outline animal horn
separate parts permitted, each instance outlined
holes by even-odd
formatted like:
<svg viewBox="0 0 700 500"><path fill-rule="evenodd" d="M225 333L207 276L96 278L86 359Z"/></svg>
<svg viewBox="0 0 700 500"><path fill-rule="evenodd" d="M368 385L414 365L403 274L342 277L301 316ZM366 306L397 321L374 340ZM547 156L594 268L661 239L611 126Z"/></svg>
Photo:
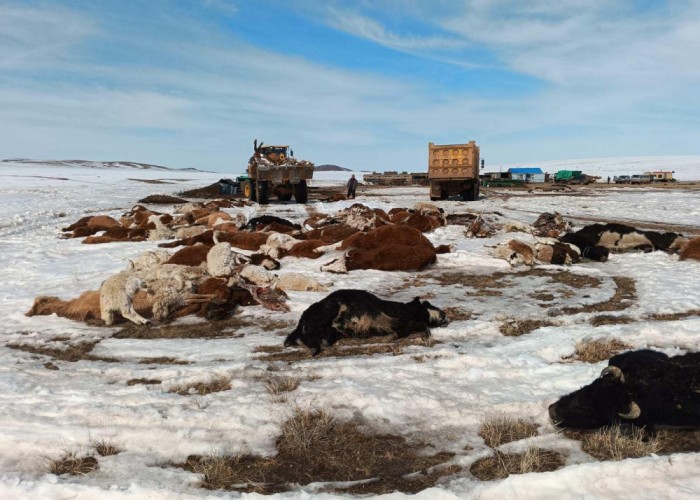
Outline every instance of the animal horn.
<svg viewBox="0 0 700 500"><path fill-rule="evenodd" d="M257 151L258 148L257 143L257 139L255 139L254 142L254 151L258 152Z"/></svg>
<svg viewBox="0 0 700 500"><path fill-rule="evenodd" d="M641 414L641 410L637 403L633 401L630 404L628 413L624 414L619 412L619 416L624 419L634 419L638 418Z"/></svg>
<svg viewBox="0 0 700 500"><path fill-rule="evenodd" d="M608 375L612 375L612 377L619 380L624 383L625 381L624 376L622 371L619 367L613 366L609 366L602 370L600 377L604 377Z"/></svg>

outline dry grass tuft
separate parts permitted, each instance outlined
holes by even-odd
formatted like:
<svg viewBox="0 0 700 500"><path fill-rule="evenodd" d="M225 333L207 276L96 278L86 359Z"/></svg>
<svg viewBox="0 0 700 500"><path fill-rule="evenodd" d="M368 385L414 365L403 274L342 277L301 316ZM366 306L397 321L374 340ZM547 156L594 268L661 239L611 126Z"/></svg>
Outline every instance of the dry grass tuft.
<svg viewBox="0 0 700 500"><path fill-rule="evenodd" d="M470 311L465 311L459 307L448 307L443 309L447 316L450 321L463 321L470 320L474 314Z"/></svg>
<svg viewBox="0 0 700 500"><path fill-rule="evenodd" d="M150 358L144 358L139 361L140 364L151 364L174 365L186 365L190 364L190 362L171 357L154 357Z"/></svg>
<svg viewBox="0 0 700 500"><path fill-rule="evenodd" d="M144 385L154 385L162 383L162 381L157 379L137 378L139 379L131 379L127 381L127 385L130 386L141 384Z"/></svg>
<svg viewBox="0 0 700 500"><path fill-rule="evenodd" d="M301 382L298 378L288 377L280 377L272 377L265 380L264 385L267 391L272 395L278 395L296 390L299 386Z"/></svg>
<svg viewBox="0 0 700 500"><path fill-rule="evenodd" d="M553 471L562 468L565 463L565 457L558 452L536 448L528 448L525 453L515 454L509 454L498 451L495 451L495 455L478 460L471 466L470 471L478 480L487 481L503 479L512 474L522 474L534 472L544 472Z"/></svg>
<svg viewBox="0 0 700 500"><path fill-rule="evenodd" d="M103 438L99 439L92 440L90 444L100 456L106 456L115 455L121 453L125 449L119 445L115 442Z"/></svg>
<svg viewBox="0 0 700 500"><path fill-rule="evenodd" d="M602 314L604 315L598 315L594 317L590 320L591 325L595 327L607 325L627 324L637 321L632 318L628 316L620 316L608 315Z"/></svg>
<svg viewBox="0 0 700 500"><path fill-rule="evenodd" d="M625 350L632 349L630 345L615 339L609 340L594 340L577 343L573 359L589 363L597 363L601 361L607 360Z"/></svg>
<svg viewBox="0 0 700 500"><path fill-rule="evenodd" d="M204 395L216 392L226 391L231 389L231 379L224 376L215 376L206 381L182 384L171 387L169 391L181 395Z"/></svg>
<svg viewBox="0 0 700 500"><path fill-rule="evenodd" d="M439 472L428 473L427 469L443 463L451 458L453 454L441 453L430 457L420 456L401 437L362 433L355 423L340 423L323 411L305 411L297 409L290 419L283 423L281 436L276 440L277 454L273 457L258 457L250 455L243 455L232 457L208 457L190 456L182 467L202 475L202 486L209 489L220 489L264 493L273 493L286 491L298 484L304 485L314 482L342 482L368 480L373 480L343 491L353 493L385 493L396 490L413 493L433 485L441 477L458 471L457 466L447 467ZM408 479L404 476L417 472Z"/></svg>
<svg viewBox="0 0 700 500"><path fill-rule="evenodd" d="M498 330L505 336L520 336L531 332L539 328L554 325L552 322L543 320L517 319L513 319L503 323Z"/></svg>
<svg viewBox="0 0 700 500"><path fill-rule="evenodd" d="M648 319L659 321L675 321L677 320L695 316L700 316L700 309L692 309L687 311L676 313L656 313L649 316Z"/></svg>
<svg viewBox="0 0 700 500"><path fill-rule="evenodd" d="M537 435L538 426L532 422L504 415L485 421L482 425L479 431L479 436L483 438L487 446L495 448L505 443L516 441Z"/></svg>
<svg viewBox="0 0 700 500"><path fill-rule="evenodd" d="M120 362L115 358L97 356L90 354L99 341L93 342L85 342L77 344L67 345L63 348L56 348L44 346L25 344L7 344L8 348L19 350L35 354L45 355L57 360L72 362L76 362L80 360L112 362Z"/></svg>
<svg viewBox="0 0 700 500"><path fill-rule="evenodd" d="M613 425L583 435L581 441L581 449L595 458L602 461L612 460L617 461L629 458L637 458L647 456L653 453L657 453L662 448L658 437L646 437L643 429L632 426L630 432L623 432L620 425Z"/></svg>
<svg viewBox="0 0 700 500"><path fill-rule="evenodd" d="M91 456L85 457L79 457L73 452L67 452L64 455L57 459L53 459L47 458L49 472L56 475L68 474L73 475L84 475L90 473L98 468L98 460Z"/></svg>

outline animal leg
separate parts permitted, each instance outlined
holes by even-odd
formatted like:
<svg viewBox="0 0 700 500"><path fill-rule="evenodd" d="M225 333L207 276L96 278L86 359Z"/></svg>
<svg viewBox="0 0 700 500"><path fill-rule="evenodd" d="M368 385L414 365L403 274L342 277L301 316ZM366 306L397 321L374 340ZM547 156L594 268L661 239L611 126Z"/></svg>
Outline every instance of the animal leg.
<svg viewBox="0 0 700 500"><path fill-rule="evenodd" d="M141 316L134 310L132 305L130 305L127 310L121 313L124 318L138 325L144 325L151 324L149 320Z"/></svg>
<svg viewBox="0 0 700 500"><path fill-rule="evenodd" d="M109 310L111 311L103 311L101 315L102 320L104 321L107 326L113 325L114 321L114 311Z"/></svg>

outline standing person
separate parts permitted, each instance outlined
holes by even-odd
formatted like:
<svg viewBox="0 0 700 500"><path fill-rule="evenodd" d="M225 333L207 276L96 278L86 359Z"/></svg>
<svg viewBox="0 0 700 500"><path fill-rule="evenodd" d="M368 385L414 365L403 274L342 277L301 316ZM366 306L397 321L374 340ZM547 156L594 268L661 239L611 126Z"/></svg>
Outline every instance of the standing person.
<svg viewBox="0 0 700 500"><path fill-rule="evenodd" d="M609 175L607 178L607 184L610 184L610 180L611 180Z"/></svg>
<svg viewBox="0 0 700 500"><path fill-rule="evenodd" d="M355 197L355 193L358 181L356 179L354 174L353 173L347 184L347 197L350 198L354 199Z"/></svg>

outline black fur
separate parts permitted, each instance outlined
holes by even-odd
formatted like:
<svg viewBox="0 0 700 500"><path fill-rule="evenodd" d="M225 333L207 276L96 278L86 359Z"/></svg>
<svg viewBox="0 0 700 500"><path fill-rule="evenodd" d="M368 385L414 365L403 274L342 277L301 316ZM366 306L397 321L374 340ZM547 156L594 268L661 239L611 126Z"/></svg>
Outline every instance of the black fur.
<svg viewBox="0 0 700 500"><path fill-rule="evenodd" d="M549 407L550 418L563 427L584 428L597 428L616 423L629 423L653 433L656 426L664 426L686 428L700 428L700 395L697 391L700 386L700 353L693 353L669 358L662 353L649 350L640 350L620 354L610 359L608 365L621 369L622 377L616 377L610 373L603 375L592 383L564 397ZM638 418L626 419L619 415L629 413L633 401L641 411Z"/></svg>
<svg viewBox="0 0 700 500"><path fill-rule="evenodd" d="M303 313L295 330L289 334L285 341L285 347L302 343L311 349L314 355L318 354L322 347L330 346L343 337L365 337L387 335L394 335L398 338L405 337L417 331L426 337L430 336L430 326L443 326L448 322L445 313L428 302L416 298L408 304L381 299L364 290L340 290L332 293L322 300L313 304Z"/></svg>
<svg viewBox="0 0 700 500"><path fill-rule="evenodd" d="M275 223L286 226L296 229L301 229L300 225L279 217L270 215L262 215L264 216L253 217L245 224L239 228L244 230L246 229L254 231L257 229L258 225L266 226Z"/></svg>
<svg viewBox="0 0 700 500"><path fill-rule="evenodd" d="M677 238L682 236L674 232L659 233L661 232L639 230L631 226L615 223L609 224L595 224L587 226L573 233L564 234L560 239L561 242L570 243L578 247L581 251L582 256L591 260L602 261L606 261L610 250L621 250L615 247L611 248L607 248L600 245L602 236L606 233L616 233L621 236L633 233L637 233L644 236L649 242L649 244L643 244L634 249L646 252L656 250L661 250L668 251L671 246Z"/></svg>

